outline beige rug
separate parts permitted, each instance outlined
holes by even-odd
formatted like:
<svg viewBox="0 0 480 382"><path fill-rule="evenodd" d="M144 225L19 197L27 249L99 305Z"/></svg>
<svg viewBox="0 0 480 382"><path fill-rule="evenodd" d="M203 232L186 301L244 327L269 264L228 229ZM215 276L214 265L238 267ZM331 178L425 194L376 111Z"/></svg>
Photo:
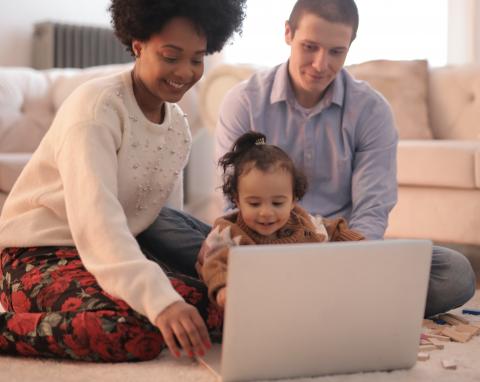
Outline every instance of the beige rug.
<svg viewBox="0 0 480 382"><path fill-rule="evenodd" d="M120 382L124 381L133 382L180 382L184 381L193 382L214 382L215 378L203 367L187 359L178 361L170 357L166 352L155 360L147 362L131 364L99 364L49 360L17 358L13 357L0 356L0 381L5 382L82 382L87 381ZM389 372L366 373L310 378L294 379L295 382L408 382L412 381L459 382L480 382L480 335L463 344L452 342L446 343L445 349L430 351L430 360L417 363L412 369ZM442 359L451 359L456 361L458 365L457 370L446 370L441 365ZM475 297L464 306L480 309L480 290Z"/></svg>

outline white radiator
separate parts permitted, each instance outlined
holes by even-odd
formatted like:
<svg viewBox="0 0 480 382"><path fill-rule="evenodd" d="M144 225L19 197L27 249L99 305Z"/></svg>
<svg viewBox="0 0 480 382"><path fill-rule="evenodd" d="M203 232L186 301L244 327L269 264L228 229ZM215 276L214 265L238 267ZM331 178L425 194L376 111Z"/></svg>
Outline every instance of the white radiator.
<svg viewBox="0 0 480 382"><path fill-rule="evenodd" d="M120 63L124 63L133 61L133 57L125 48L114 34L113 29L98 27L51 22L36 23L34 27L33 48L33 67L37 69L62 68L72 67L73 68L81 68L93 66Z"/></svg>

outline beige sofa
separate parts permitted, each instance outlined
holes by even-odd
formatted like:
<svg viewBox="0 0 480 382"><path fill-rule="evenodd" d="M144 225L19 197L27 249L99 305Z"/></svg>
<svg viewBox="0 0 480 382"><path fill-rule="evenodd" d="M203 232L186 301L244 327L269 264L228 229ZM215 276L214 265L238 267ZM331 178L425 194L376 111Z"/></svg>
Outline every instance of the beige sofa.
<svg viewBox="0 0 480 382"><path fill-rule="evenodd" d="M99 76L111 74L131 68L132 64L100 66L84 69L64 69L38 70L16 67L9 68L5 67L0 68L0 209L19 174L49 127L57 110L66 97L79 85L88 80ZM180 105L188 117L192 131L193 143L191 156L194 160L185 173L184 185L186 201L195 202L207 192L207 187L198 175L201 170L202 162L199 160L207 133L200 127L197 100L198 87L193 87L181 101Z"/></svg>
<svg viewBox="0 0 480 382"><path fill-rule="evenodd" d="M398 173L399 195L398 203L390 215L387 237L404 238L429 238L439 242L473 245L480 245L480 66L456 66L436 68L429 68L426 61L382 61L367 62L347 68L356 77L367 81L387 98L392 106L400 139L398 150ZM214 130L219 106L226 91L235 84L247 78L258 68L246 65L224 65L216 68L206 77L200 92L200 110L204 124Z"/></svg>
<svg viewBox="0 0 480 382"><path fill-rule="evenodd" d="M358 78L366 79L391 102L400 136L398 159L399 202L391 213L387 237L429 238L441 242L480 245L480 66L466 66L429 68L425 61L373 61L348 68ZM25 68L0 68L0 207L26 162L48 128L58 107L74 88L88 79L128 68L130 64L81 69L57 69L41 71ZM219 106L226 91L235 84L249 77L258 68L244 65L220 65L209 72L200 83L183 98L180 105L188 115L194 140L191 157L186 172L185 186L187 205L203 205L213 192L215 184L213 154L213 138L204 127L214 131Z"/></svg>

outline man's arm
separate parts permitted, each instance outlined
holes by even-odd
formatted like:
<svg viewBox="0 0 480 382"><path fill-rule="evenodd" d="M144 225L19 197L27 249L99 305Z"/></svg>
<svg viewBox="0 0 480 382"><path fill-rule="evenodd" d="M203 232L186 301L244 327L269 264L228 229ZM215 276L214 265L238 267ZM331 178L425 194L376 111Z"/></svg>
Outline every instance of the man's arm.
<svg viewBox="0 0 480 382"><path fill-rule="evenodd" d="M388 223L388 216L397 201L396 157L398 138L391 109L387 103L384 101L375 103L374 107L365 110L360 117L357 128L356 148L353 163L352 188L352 212L349 223L351 228L360 232L369 240L382 239Z"/></svg>

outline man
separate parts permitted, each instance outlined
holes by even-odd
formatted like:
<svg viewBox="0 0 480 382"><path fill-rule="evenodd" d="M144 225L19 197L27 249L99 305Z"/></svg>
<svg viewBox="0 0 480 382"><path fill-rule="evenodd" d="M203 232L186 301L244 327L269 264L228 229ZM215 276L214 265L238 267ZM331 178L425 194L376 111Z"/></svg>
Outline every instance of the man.
<svg viewBox="0 0 480 382"><path fill-rule="evenodd" d="M249 130L259 131L267 136L268 143L281 146L306 173L310 187L301 204L311 213L329 217L342 216L348 219L351 228L360 232L368 239L382 239L387 226L389 213L397 201L396 164L396 150L398 139L391 110L384 98L365 83L355 81L343 67L350 45L355 38L358 26L358 13L354 0L297 0L285 27L285 41L291 48L290 58L287 62L265 72L255 74L251 79L234 87L227 95L222 105L216 132L216 149L218 157L229 150L237 137ZM470 264L464 256L452 250L434 246L431 273L425 316L430 316L464 304L475 292L475 277Z"/></svg>

